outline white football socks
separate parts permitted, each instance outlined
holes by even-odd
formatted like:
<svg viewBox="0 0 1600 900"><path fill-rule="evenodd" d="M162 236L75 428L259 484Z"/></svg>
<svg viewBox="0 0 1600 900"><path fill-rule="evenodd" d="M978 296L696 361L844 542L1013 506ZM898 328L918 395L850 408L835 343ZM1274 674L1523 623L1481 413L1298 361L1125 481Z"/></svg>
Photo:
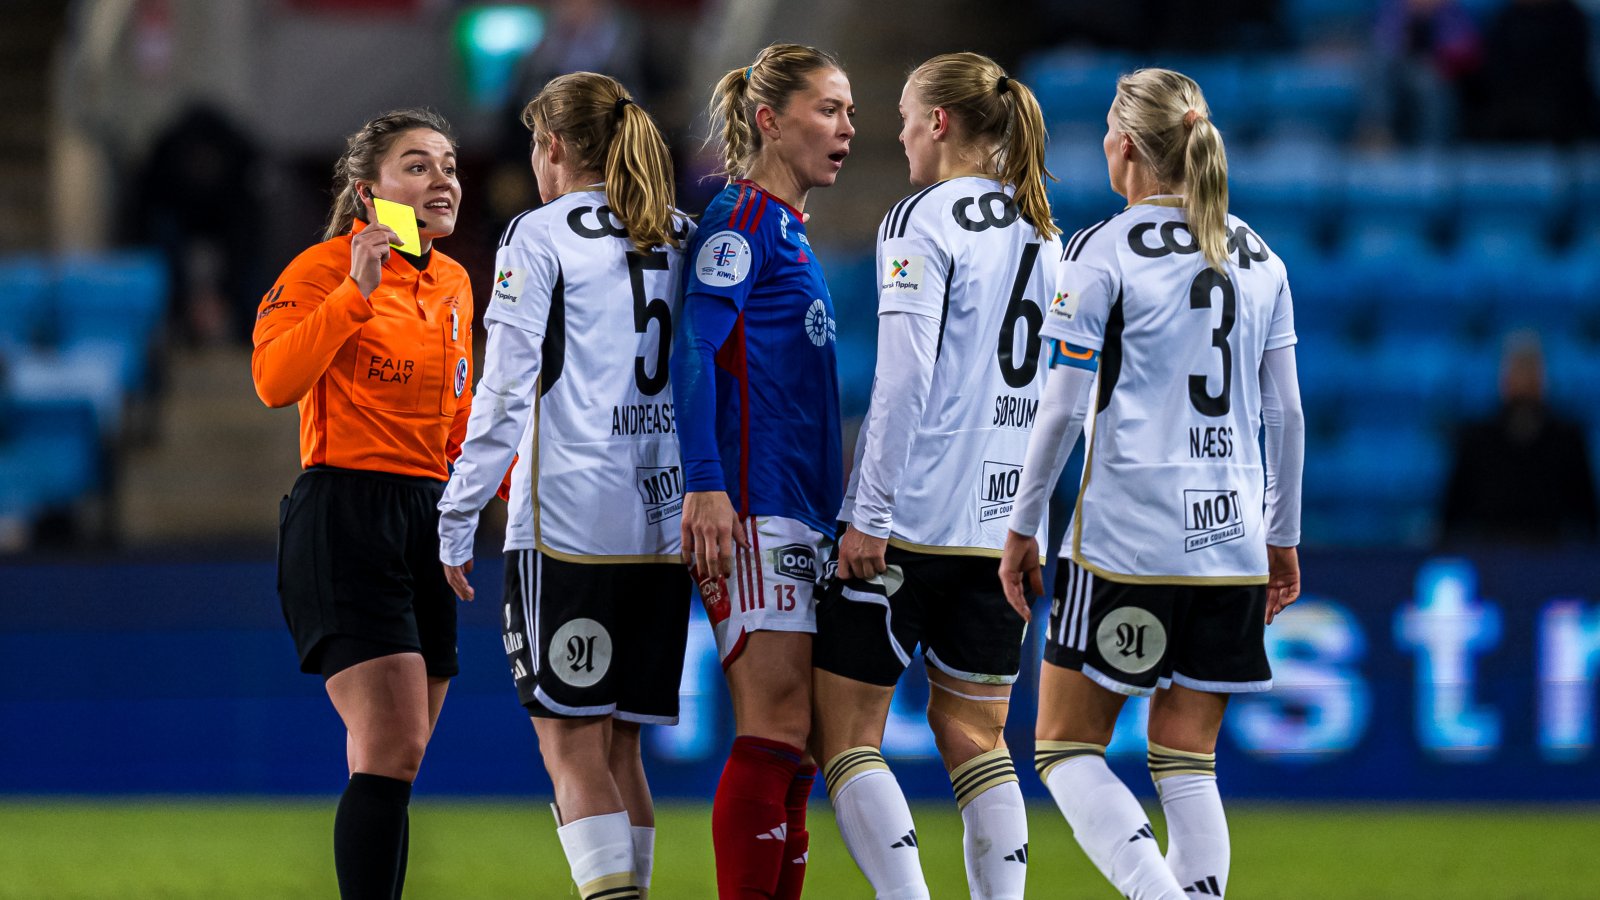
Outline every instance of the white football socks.
<svg viewBox="0 0 1600 900"><path fill-rule="evenodd" d="M647 900L653 867L653 859L656 828L652 826L630 826L633 850L633 872L641 900Z"/></svg>
<svg viewBox="0 0 1600 900"><path fill-rule="evenodd" d="M1023 900L1026 879L1028 850L1028 836L1025 806L1009 751L1001 747L968 760L951 773L951 780L964 825L964 853L969 890L973 900Z"/></svg>
<svg viewBox="0 0 1600 900"><path fill-rule="evenodd" d="M637 900L639 894L634 879L634 847L628 813L622 812L588 817L559 826L557 832L581 898L588 900L603 895L606 900Z"/></svg>
<svg viewBox="0 0 1600 900"><path fill-rule="evenodd" d="M1188 893L1196 897L1222 897L1226 888L1230 862L1230 843L1227 823L1215 778L1215 755L1175 750L1151 743L1149 747L1149 767L1162 802L1167 825L1168 845L1166 860L1175 877Z"/></svg>
<svg viewBox="0 0 1600 900"><path fill-rule="evenodd" d="M1163 858L1147 816L1135 797L1105 764L1103 746L1038 741L1035 759L1045 784L1087 856L1118 891L1131 900L1189 900Z"/></svg>
<svg viewBox="0 0 1600 900"><path fill-rule="evenodd" d="M848 850L880 900L927 900L929 894L921 869L914 824L901 788L876 747L856 747L841 753L823 767L823 772L840 832Z"/></svg>

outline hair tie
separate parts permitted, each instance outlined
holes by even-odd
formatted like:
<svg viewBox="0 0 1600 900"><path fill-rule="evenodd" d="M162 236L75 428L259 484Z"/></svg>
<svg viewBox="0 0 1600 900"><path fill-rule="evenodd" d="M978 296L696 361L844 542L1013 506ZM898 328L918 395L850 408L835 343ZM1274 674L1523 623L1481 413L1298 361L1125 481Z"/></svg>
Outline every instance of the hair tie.
<svg viewBox="0 0 1600 900"><path fill-rule="evenodd" d="M1184 114L1183 122L1186 129L1192 129L1200 118L1202 118L1198 110L1191 108Z"/></svg>
<svg viewBox="0 0 1600 900"><path fill-rule="evenodd" d="M1008 75L1001 75L997 82L997 92L1001 93L1005 93L1011 80Z"/></svg>
<svg viewBox="0 0 1600 900"><path fill-rule="evenodd" d="M746 68L744 74L744 79L747 83L751 80L753 69L753 65Z"/></svg>
<svg viewBox="0 0 1600 900"><path fill-rule="evenodd" d="M629 97L622 97L617 99L614 105L613 112L613 117L620 117L623 113L625 107L633 102Z"/></svg>

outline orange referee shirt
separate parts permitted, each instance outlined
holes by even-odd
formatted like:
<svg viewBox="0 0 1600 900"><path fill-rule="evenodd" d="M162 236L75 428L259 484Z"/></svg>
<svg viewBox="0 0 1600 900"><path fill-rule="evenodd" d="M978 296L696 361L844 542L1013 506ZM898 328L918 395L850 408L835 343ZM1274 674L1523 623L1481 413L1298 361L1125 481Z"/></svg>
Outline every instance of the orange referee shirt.
<svg viewBox="0 0 1600 900"><path fill-rule="evenodd" d="M380 284L366 300L349 276L352 234L365 226L357 220L352 233L314 245L291 262L261 302L253 336L252 374L259 397L272 408L299 403L302 466L324 465L446 480L448 463L459 455L471 407L473 306L468 274L458 263L434 249L427 270L420 272L396 252L384 265Z"/></svg>

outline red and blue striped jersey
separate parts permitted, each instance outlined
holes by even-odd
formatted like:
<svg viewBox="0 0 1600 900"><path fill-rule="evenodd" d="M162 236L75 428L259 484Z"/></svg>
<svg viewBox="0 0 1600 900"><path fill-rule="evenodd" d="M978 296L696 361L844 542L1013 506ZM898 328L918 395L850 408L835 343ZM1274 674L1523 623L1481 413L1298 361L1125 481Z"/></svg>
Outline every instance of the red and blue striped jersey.
<svg viewBox="0 0 1600 900"><path fill-rule="evenodd" d="M729 184L708 206L685 255L684 306L671 352L672 385L687 492L725 490L740 514L793 518L832 536L844 489L834 311L823 273L808 240L801 213L752 183L740 180Z"/></svg>

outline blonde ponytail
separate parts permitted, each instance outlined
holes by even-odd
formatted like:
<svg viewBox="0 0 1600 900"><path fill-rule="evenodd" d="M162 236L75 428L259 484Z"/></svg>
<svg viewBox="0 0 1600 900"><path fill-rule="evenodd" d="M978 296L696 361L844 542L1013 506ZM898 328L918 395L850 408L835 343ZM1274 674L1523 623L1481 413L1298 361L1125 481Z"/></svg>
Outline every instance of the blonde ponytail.
<svg viewBox="0 0 1600 900"><path fill-rule="evenodd" d="M1062 233L1052 220L1044 181L1055 179L1045 167L1046 130L1039 104L1030 88L1009 76L996 62L978 53L962 52L939 55L919 65L908 78L922 102L930 108L942 108L963 126L968 140L990 148L985 164L997 173L998 181L1013 187L1019 213L1044 239Z"/></svg>
<svg viewBox="0 0 1600 900"><path fill-rule="evenodd" d="M792 95L805 89L810 73L825 69L843 69L837 58L830 53L813 47L779 43L764 48L751 65L731 70L719 79L713 90L708 110L711 127L705 146L715 146L722 164L716 173L731 180L745 177L751 171L762 146L761 134L755 120L756 110L762 105L782 113Z"/></svg>
<svg viewBox="0 0 1600 900"><path fill-rule="evenodd" d="M1120 78L1111 111L1118 130L1129 136L1162 191L1182 189L1185 195L1185 219L1210 267L1224 273L1229 239L1227 228L1228 201L1227 162L1223 138L1210 119L1210 111L1200 87L1186 75L1166 69L1141 69Z"/></svg>
<svg viewBox="0 0 1600 900"><path fill-rule="evenodd" d="M643 252L664 244L678 246L680 242L672 230L672 208L676 200L671 155L652 118L631 97L623 86L610 76L589 72L577 72L553 78L525 108L521 120L540 139L560 138L576 171L596 173L604 180L608 206L623 224L636 251Z"/></svg>
<svg viewBox="0 0 1600 900"><path fill-rule="evenodd" d="M1207 118L1198 116L1189 131L1185 146L1184 166L1185 176L1185 217L1190 229L1195 235L1201 251L1210 266L1220 272L1224 272L1223 262L1228 252L1227 219L1229 202L1227 161L1221 134Z"/></svg>

